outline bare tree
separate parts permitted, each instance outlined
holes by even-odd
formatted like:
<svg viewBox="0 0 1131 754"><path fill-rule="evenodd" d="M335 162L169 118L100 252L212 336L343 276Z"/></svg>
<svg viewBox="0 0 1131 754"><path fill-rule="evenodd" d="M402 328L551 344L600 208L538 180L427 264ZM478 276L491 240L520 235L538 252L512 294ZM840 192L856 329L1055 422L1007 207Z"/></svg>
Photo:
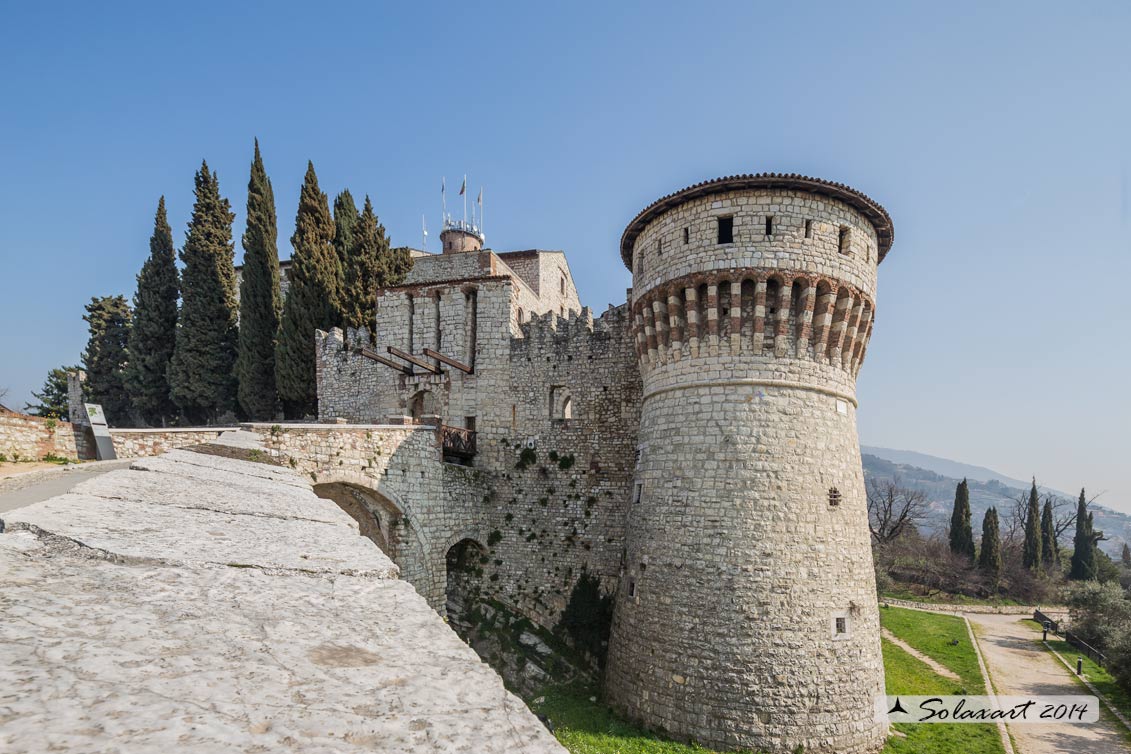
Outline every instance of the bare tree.
<svg viewBox="0 0 1131 754"><path fill-rule="evenodd" d="M889 479L870 478L867 487L867 499L869 515L869 526L874 541L878 544L888 544L914 528L925 516L928 510L926 495L921 491L902 487L899 477Z"/></svg>

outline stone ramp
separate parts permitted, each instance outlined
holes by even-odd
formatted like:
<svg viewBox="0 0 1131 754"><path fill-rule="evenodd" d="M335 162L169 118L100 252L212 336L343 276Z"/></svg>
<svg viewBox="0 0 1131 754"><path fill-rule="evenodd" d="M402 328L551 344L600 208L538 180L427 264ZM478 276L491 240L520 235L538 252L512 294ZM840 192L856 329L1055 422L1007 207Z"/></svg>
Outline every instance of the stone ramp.
<svg viewBox="0 0 1131 754"><path fill-rule="evenodd" d="M0 540L0 751L261 752L564 752L550 734L408 584L396 578L396 567L357 531L356 524L330 501L317 498L299 474L277 467L178 451L84 482L67 494L11 512Z"/></svg>

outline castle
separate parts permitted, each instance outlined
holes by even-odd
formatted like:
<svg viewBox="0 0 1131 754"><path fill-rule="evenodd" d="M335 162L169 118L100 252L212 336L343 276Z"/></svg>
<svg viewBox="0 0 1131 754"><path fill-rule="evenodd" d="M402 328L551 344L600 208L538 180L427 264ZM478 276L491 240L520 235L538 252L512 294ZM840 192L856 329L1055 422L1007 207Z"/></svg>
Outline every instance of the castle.
<svg viewBox="0 0 1131 754"><path fill-rule="evenodd" d="M317 370L320 421L383 426L435 426L443 469L383 466L375 474L390 491L427 477L403 497L460 499L462 522L482 534L463 540L447 537L447 574L470 557L478 562L479 589L543 625L554 626L582 573L594 575L616 599L605 672L606 694L614 708L647 726L714 747L851 753L878 751L888 731L873 716L873 697L884 692L879 628L856 419L855 382L874 323L877 267L893 244L892 220L879 204L845 185L796 175L763 174L728 177L697 184L659 199L629 222L619 249L633 280L626 302L596 317L580 303L565 256L557 251L494 252L484 249L480 229L463 222L445 223L442 254L418 256L405 284L379 291L373 330L318 333ZM354 495L378 520L371 533L438 609L436 565L412 562L435 522L407 521L408 500L381 512L370 496Z"/></svg>

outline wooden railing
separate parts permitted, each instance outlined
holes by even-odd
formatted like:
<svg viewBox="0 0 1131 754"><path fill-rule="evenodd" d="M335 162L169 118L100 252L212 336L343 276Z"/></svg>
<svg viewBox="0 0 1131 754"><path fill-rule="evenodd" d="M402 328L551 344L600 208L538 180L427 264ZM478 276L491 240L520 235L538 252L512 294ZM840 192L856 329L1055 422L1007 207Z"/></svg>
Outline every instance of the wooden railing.
<svg viewBox="0 0 1131 754"><path fill-rule="evenodd" d="M476 454L476 431L448 425L441 425L441 437L442 451L445 457L450 456L465 460L473 458Z"/></svg>

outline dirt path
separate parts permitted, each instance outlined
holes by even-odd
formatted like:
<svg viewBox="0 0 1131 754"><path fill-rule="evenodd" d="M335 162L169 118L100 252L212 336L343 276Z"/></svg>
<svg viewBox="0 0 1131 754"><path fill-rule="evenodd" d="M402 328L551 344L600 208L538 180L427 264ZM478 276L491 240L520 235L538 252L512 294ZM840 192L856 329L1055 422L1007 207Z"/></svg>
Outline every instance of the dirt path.
<svg viewBox="0 0 1131 754"><path fill-rule="evenodd" d="M930 667L936 674L957 682L962 681L959 675L913 647L886 629L882 629L881 632L883 637L901 649Z"/></svg>
<svg viewBox="0 0 1131 754"><path fill-rule="evenodd" d="M1008 615L967 614L967 618L974 624L976 635L998 695L1089 695L1090 691L1075 682L1066 668L1035 641L1040 635L1021 622L1019 616ZM1018 724L1008 726L1020 754L1063 754L1079 752L1083 754L1130 754L1131 746L1116 725L1101 713L1100 721L1093 724Z"/></svg>

